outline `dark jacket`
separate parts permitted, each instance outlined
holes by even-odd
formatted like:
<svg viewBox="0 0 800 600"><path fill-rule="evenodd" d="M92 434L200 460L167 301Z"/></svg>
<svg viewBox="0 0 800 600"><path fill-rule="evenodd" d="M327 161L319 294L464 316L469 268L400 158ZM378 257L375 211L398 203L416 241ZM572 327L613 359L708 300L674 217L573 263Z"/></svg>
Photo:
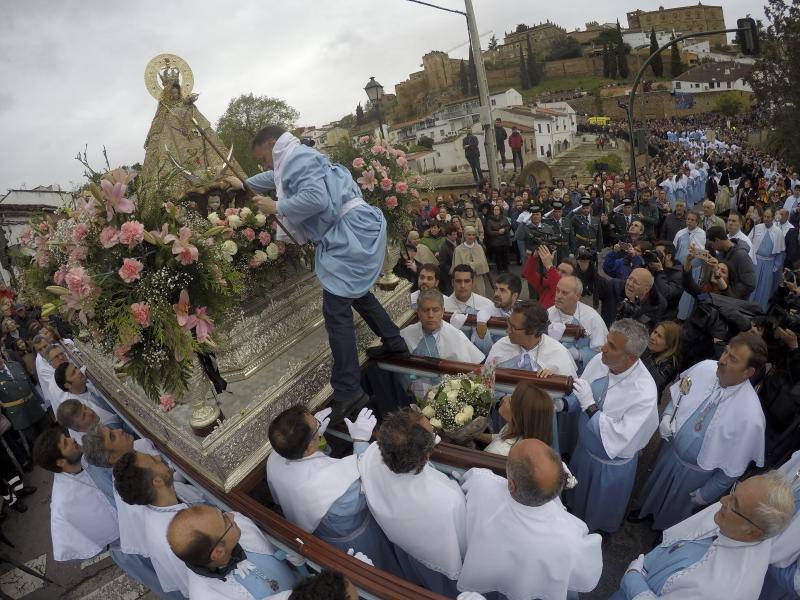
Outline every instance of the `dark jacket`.
<svg viewBox="0 0 800 600"><path fill-rule="evenodd" d="M653 378L657 386L659 400L665 388L675 379L678 370L676 361L672 358L657 362L648 348L641 356L641 359Z"/></svg>
<svg viewBox="0 0 800 600"><path fill-rule="evenodd" d="M749 255L748 249L743 241L732 238L733 247L726 252L719 255L719 258L729 263L733 269L735 273L730 279L730 296L740 299L747 299L756 286L756 279L755 268Z"/></svg>
<svg viewBox="0 0 800 600"><path fill-rule="evenodd" d="M492 217L486 220L487 234L487 245L492 248L508 246L510 238L509 235L510 225L507 218L501 214L498 218Z"/></svg>
<svg viewBox="0 0 800 600"><path fill-rule="evenodd" d="M437 255L439 262L439 287L441 292L446 295L450 295L453 291L450 270L452 266L454 252L456 245L446 239Z"/></svg>
<svg viewBox="0 0 800 600"><path fill-rule="evenodd" d="M501 126L494 125L495 137L497 149L504 148L504 143L508 136L506 130Z"/></svg>
<svg viewBox="0 0 800 600"><path fill-rule="evenodd" d="M474 134L470 133L463 140L462 145L464 149L466 158L476 158L480 156L479 143L478 138Z"/></svg>
<svg viewBox="0 0 800 600"><path fill-rule="evenodd" d="M683 268L679 265L674 265L671 267L666 267L661 271L654 273L654 285L667 302L667 310L676 309L683 292Z"/></svg>
<svg viewBox="0 0 800 600"><path fill-rule="evenodd" d="M415 259L414 262L416 265L416 271L409 268L406 263L406 257L401 255L393 269L393 272L396 276L407 279L412 285L412 292L418 290L417 281L419 272L422 266L421 262Z"/></svg>
<svg viewBox="0 0 800 600"><path fill-rule="evenodd" d="M598 297L601 302L601 316L608 327L619 317L620 308L625 304L625 280L609 279L598 274L595 278L595 284ZM637 305L629 305L630 311L629 317L641 322L651 329L663 319L667 305L666 301L654 286L644 300Z"/></svg>
<svg viewBox="0 0 800 600"><path fill-rule="evenodd" d="M799 228L797 227L789 230L785 235L786 254L785 261L785 267L792 269L796 269L800 267L800 241L798 237Z"/></svg>
<svg viewBox="0 0 800 600"><path fill-rule="evenodd" d="M662 227L661 236L662 239L667 241L672 242L678 232L686 227L686 217L678 217L674 212L665 217Z"/></svg>

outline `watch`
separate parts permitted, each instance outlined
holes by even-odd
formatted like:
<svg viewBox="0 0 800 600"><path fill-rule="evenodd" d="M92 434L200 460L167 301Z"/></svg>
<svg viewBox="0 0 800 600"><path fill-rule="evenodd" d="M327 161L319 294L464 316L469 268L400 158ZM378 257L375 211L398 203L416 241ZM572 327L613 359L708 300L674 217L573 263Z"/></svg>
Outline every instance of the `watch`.
<svg viewBox="0 0 800 600"><path fill-rule="evenodd" d="M593 403L584 410L584 411L589 418L591 418L595 413L599 411L599 409L596 404Z"/></svg>

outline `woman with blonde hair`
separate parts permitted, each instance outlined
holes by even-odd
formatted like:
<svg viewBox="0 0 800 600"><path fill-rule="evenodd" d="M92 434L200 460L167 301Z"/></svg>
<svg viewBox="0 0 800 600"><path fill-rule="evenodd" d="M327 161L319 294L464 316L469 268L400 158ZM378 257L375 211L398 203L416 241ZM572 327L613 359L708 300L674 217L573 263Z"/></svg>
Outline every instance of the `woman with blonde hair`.
<svg viewBox="0 0 800 600"><path fill-rule="evenodd" d="M491 434L491 441L485 449L486 452L507 456L511 448L518 440L535 438L551 446L555 443L555 437L553 432L554 412L553 401L545 391L530 382L523 382L517 385L512 395L506 395L500 400L499 413L506 422L499 434Z"/></svg>
<svg viewBox="0 0 800 600"><path fill-rule="evenodd" d="M671 321L662 321L655 327L650 335L647 348L640 358L652 376L657 386L659 398L666 387L673 382L678 373L678 367L680 360L681 327L678 323Z"/></svg>

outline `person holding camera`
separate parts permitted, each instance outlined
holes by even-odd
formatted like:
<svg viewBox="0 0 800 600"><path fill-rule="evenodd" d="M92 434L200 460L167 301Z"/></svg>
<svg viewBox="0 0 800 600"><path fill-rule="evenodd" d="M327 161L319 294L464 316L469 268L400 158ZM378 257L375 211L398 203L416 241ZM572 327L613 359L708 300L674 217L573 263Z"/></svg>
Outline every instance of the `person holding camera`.
<svg viewBox="0 0 800 600"><path fill-rule="evenodd" d="M631 318L651 327L663 320L667 305L666 301L654 286L654 278L651 272L642 267L633 270L625 281L603 277L598 274L595 278L595 284L598 296L601 302L600 313L607 326L622 318Z"/></svg>
<svg viewBox="0 0 800 600"><path fill-rule="evenodd" d="M627 279L633 269L644 266L642 242L619 241L615 244L610 252L607 253L603 263L603 270L610 277L618 279ZM641 231L641 224L637 222L631 225L631 229L636 231L637 233Z"/></svg>
<svg viewBox="0 0 800 600"><path fill-rule="evenodd" d="M677 314L678 303L683 292L683 275L681 265L676 265L674 261L675 247L671 242L659 241L653 250L647 250L642 255L646 268L653 274L655 287L664 298L667 304L666 314L672 318Z"/></svg>
<svg viewBox="0 0 800 600"><path fill-rule="evenodd" d="M735 277L735 285L731 285L727 293L732 297L743 300L748 298L751 292L755 289L756 283L755 269L749 254L749 247L738 239L728 238L725 228L721 226L713 226L707 230L706 235L707 242L716 254L717 259L728 266L729 273L735 273L734 277L729 277L731 283ZM714 276L712 271L712 282Z"/></svg>

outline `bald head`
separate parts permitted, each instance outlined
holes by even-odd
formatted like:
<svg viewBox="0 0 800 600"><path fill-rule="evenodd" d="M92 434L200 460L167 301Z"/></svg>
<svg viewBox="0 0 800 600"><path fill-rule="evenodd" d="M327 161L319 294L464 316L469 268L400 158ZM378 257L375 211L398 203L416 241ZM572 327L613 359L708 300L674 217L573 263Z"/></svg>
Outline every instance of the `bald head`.
<svg viewBox="0 0 800 600"><path fill-rule="evenodd" d="M226 564L230 558L232 549L239 543L240 532L235 523L233 513L223 513L218 508L206 505L195 505L178 512L170 523L167 532L167 540L174 554L190 567L203 567L213 569Z"/></svg>
<svg viewBox="0 0 800 600"><path fill-rule="evenodd" d="M534 507L543 505L559 496L563 488L565 480L565 475L560 457L550 446L537 439L525 439L517 442L512 448L509 454L507 464L507 475L509 491L513 499L521 504Z"/></svg>
<svg viewBox="0 0 800 600"><path fill-rule="evenodd" d="M650 291L654 283L654 278L649 270L640 267L633 270L627 278L625 286L625 293L628 299L632 301L636 299L643 299Z"/></svg>

